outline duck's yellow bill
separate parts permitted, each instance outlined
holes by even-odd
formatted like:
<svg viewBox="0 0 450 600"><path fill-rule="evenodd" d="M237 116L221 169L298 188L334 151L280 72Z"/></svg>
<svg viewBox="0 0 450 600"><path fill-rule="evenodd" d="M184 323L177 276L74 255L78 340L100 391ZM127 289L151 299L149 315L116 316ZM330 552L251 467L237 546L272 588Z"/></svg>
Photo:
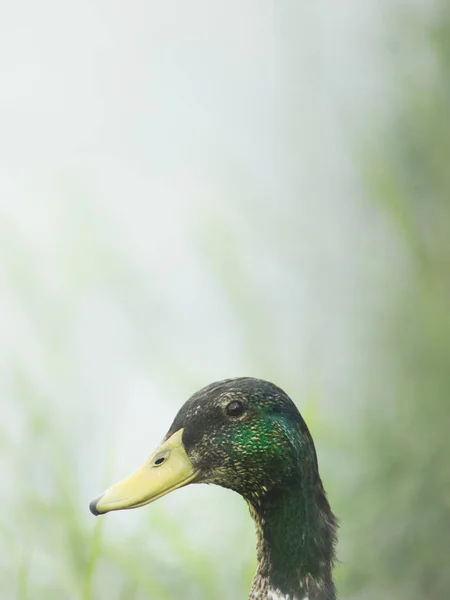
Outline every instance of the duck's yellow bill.
<svg viewBox="0 0 450 600"><path fill-rule="evenodd" d="M110 511L136 508L152 502L176 489L181 487L193 481L197 475L189 458L186 453L182 440L183 428L175 433L155 451L145 464L130 476L107 489L103 494L90 503L90 510L95 515L103 514Z"/></svg>

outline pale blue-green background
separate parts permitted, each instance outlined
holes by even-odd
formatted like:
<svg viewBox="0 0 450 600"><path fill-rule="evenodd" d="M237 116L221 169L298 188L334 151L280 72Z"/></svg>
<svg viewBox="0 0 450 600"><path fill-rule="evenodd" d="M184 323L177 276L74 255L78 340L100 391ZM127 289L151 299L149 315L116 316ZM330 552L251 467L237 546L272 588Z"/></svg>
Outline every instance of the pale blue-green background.
<svg viewBox="0 0 450 600"><path fill-rule="evenodd" d="M447 82L449 18L446 2L229 1L25 2L0 7L0 479L2 490L0 525L0 598L10 599L245 599L255 564L253 526L243 501L231 492L207 486L190 486L141 511L118 513L94 521L87 503L107 485L141 464L162 438L177 410L190 394L212 380L249 374L275 381L293 397L316 438L322 475L341 525L337 581L343 598L447 598L449 480L443 466L447 450L450 334L447 315L450 232L448 162L450 147Z"/></svg>

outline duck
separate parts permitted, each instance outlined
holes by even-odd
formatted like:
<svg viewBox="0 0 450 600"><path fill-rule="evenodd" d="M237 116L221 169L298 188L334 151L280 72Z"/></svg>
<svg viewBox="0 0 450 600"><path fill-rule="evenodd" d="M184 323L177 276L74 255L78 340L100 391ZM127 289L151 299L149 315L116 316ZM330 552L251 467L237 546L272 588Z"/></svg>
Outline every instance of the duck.
<svg viewBox="0 0 450 600"><path fill-rule="evenodd" d="M126 478L113 485L90 503L90 510L96 516L112 511L142 507L190 483L216 484L240 494L247 503L256 531L257 569L251 587L249 600L335 600L336 592L332 575L337 537L337 521L330 507L319 473L317 455L312 437L305 422L293 401L281 388L267 381L250 377L240 377L215 382L194 393L180 409L162 442L142 467Z"/></svg>

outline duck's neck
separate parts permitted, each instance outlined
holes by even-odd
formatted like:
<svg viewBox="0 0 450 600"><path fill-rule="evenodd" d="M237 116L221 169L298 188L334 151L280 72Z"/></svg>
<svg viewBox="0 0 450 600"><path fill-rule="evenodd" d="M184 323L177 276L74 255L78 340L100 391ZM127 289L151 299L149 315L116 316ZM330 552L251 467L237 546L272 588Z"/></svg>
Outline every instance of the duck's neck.
<svg viewBox="0 0 450 600"><path fill-rule="evenodd" d="M331 511L320 480L316 484L306 493L298 482L287 488L273 490L261 499L254 498L249 501L250 511L256 524L258 566L250 595L250 600L335 600L335 591L331 574L334 552L336 521Z"/></svg>

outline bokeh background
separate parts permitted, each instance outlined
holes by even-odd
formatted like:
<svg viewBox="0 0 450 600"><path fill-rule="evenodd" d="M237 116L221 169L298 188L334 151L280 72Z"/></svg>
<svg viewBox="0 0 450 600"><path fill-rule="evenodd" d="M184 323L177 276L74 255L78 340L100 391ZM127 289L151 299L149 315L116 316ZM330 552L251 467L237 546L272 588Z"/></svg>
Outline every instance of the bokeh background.
<svg viewBox="0 0 450 600"><path fill-rule="evenodd" d="M341 524L336 580L342 599L447 600L450 591L450 5L447 0L314 2L253 0L210 3L206 0L20 1L0 7L0 509L0 599L223 600L246 598L255 566L253 525L244 502L234 493L209 486L190 486L145 509L94 519L87 509L91 498L144 461L165 433L178 408L198 387L228 376L251 375L275 381L294 398L315 436L323 480Z"/></svg>

